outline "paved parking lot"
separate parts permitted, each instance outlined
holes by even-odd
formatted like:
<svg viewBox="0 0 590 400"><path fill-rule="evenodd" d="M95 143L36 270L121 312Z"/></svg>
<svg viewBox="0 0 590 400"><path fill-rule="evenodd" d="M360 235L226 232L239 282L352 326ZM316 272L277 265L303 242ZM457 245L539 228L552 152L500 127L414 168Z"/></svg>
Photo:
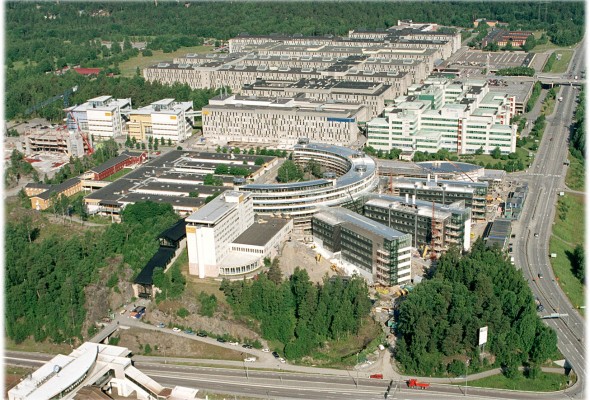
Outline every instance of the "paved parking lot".
<svg viewBox="0 0 590 400"><path fill-rule="evenodd" d="M468 50L455 60L452 65L449 66L452 68L468 67L485 68L487 64L489 54L489 64L491 69L496 69L521 66L529 66L535 55L522 52L485 52L474 50Z"/></svg>

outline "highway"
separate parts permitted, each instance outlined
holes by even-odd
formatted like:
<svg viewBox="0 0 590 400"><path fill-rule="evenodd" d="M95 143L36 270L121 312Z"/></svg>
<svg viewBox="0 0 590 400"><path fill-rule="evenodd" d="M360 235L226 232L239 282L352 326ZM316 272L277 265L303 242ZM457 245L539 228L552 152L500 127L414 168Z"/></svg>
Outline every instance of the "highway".
<svg viewBox="0 0 590 400"><path fill-rule="evenodd" d="M583 398L585 379L585 353L584 320L570 303L559 287L552 270L549 257L549 242L558 194L565 188L565 177L567 169L564 163L568 156L568 137L576 105L577 90L570 86L562 86L559 96L563 96L563 101L557 103L553 116L547 118L547 126L534 162L526 173L513 178L517 182L529 182L529 191L523 213L519 221L514 224L514 250L515 264L522 268L525 277L529 282L535 296L537 296L545 307L544 315L555 313L565 315L561 318L543 320L557 332L559 349L577 374L579 379L578 383L569 391L569 395L576 398ZM578 47L570 65L570 73L579 75L583 67L585 49L583 41ZM542 274L543 279L539 279L537 274Z"/></svg>
<svg viewBox="0 0 590 400"><path fill-rule="evenodd" d="M171 387L177 385L197 388L205 391L267 399L307 399L314 400L327 399L383 399L390 383L389 399L425 400L446 399L513 399L520 400L539 399L569 399L568 394L562 391L550 393L531 393L508 390L484 389L447 384L433 384L426 390L417 390L408 388L405 382L363 378L357 379L354 374L347 376L333 376L321 374L297 373L289 373L282 371L265 371L248 369L245 362L240 368L204 367L165 364L153 362L135 361L134 365L142 371L163 385ZM54 357L44 354L7 351L4 357L5 363L36 367ZM459 379L455 382L463 382Z"/></svg>

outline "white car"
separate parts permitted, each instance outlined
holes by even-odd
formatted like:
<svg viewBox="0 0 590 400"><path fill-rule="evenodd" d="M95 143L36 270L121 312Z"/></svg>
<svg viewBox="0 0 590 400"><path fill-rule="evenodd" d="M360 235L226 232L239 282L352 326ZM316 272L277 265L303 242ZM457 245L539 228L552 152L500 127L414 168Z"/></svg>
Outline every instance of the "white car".
<svg viewBox="0 0 590 400"><path fill-rule="evenodd" d="M270 351L268 348L264 348L263 347L262 352L267 353L271 352Z"/></svg>
<svg viewBox="0 0 590 400"><path fill-rule="evenodd" d="M239 344L239 342L228 342L228 344L234 346L238 346Z"/></svg>
<svg viewBox="0 0 590 400"><path fill-rule="evenodd" d="M286 363L286 360L284 358L280 357L279 358L278 360L282 363Z"/></svg>
<svg viewBox="0 0 590 400"><path fill-rule="evenodd" d="M245 358L244 361L245 362L255 362L257 360L256 357L247 357L249 358Z"/></svg>
<svg viewBox="0 0 590 400"><path fill-rule="evenodd" d="M174 327L172 330L175 332L180 332L181 331L178 327Z"/></svg>

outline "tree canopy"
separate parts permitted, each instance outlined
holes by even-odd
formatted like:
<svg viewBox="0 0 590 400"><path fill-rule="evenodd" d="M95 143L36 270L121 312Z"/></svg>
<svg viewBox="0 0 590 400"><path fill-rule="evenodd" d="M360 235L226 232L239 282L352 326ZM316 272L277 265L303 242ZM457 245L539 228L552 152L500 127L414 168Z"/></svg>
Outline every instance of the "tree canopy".
<svg viewBox="0 0 590 400"><path fill-rule="evenodd" d="M322 285L312 283L306 270L297 267L288 280L280 281L280 277L273 273L271 281L266 274L259 274L257 279L252 281L238 281L232 282L224 280L221 287L235 314L239 316L249 316L259 320L263 338L280 341L285 347L285 355L290 358L299 358L307 355L325 341L343 338L348 335L358 333L364 318L369 314L370 304L366 282L356 275L346 282L339 277L333 280L325 279Z"/></svg>
<svg viewBox="0 0 590 400"><path fill-rule="evenodd" d="M99 277L98 273L115 255L123 255L123 263L127 264L137 273L158 249L157 235L174 223L178 218L170 205L146 202L127 206L123 212L123 223L109 225L105 230L91 230L80 234L68 232L41 237L46 229L43 224L35 224L28 218L7 221L5 230L6 250L5 297L6 301L5 318L7 336L16 342L20 342L31 336L38 342L48 338L58 344L69 338L82 337L81 329L86 315L84 288L90 283L96 283Z"/></svg>
<svg viewBox="0 0 590 400"><path fill-rule="evenodd" d="M440 258L433 279L420 284L399 307L398 338L396 356L405 372L424 375L441 374L448 370L452 372L451 361L467 356L479 362L478 328L488 326L488 343L485 350L493 355L497 366L508 367L524 363L540 365L555 353L557 340L555 332L543 324L537 316L532 294L521 272L515 269L499 250L487 248L482 240L475 243L471 252L463 257L455 248Z"/></svg>

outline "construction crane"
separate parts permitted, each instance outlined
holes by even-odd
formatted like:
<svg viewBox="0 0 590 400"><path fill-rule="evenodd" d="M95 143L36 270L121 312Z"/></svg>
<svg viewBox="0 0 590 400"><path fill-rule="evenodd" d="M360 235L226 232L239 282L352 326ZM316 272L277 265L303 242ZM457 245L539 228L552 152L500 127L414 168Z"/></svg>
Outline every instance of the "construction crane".
<svg viewBox="0 0 590 400"><path fill-rule="evenodd" d="M74 121L77 129L78 134L82 137L83 141L87 148L87 154L90 155L94 153L93 147L88 138L88 135L82 131L77 120L71 111L67 111L67 114L69 118Z"/></svg>
<svg viewBox="0 0 590 400"><path fill-rule="evenodd" d="M52 97L36 104L31 107L27 108L23 114L28 115L35 111L48 105L58 100L63 98L64 108L68 107L69 103L69 96L78 90L78 86L75 86L69 89L68 89L61 94Z"/></svg>

